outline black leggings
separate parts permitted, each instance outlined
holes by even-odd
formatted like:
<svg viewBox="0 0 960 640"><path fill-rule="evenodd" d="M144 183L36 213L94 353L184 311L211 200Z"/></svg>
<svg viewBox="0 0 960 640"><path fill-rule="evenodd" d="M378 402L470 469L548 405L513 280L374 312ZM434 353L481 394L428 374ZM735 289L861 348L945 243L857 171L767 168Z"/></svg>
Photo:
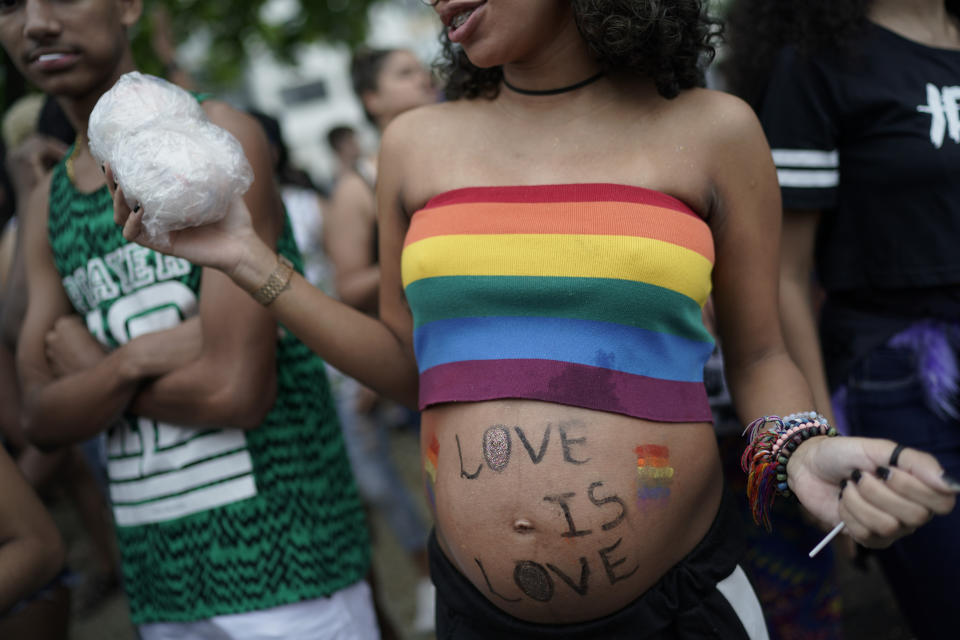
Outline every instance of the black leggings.
<svg viewBox="0 0 960 640"><path fill-rule="evenodd" d="M724 495L719 511L707 534L687 556L671 569L650 589L630 605L606 617L574 624L537 624L518 619L497 608L461 574L442 552L432 532L428 544L431 576L437 590L437 640L519 640L523 639L606 640L624 639L675 640L708 639L749 640L740 615L715 586L732 574L744 549L742 524L728 497Z"/></svg>

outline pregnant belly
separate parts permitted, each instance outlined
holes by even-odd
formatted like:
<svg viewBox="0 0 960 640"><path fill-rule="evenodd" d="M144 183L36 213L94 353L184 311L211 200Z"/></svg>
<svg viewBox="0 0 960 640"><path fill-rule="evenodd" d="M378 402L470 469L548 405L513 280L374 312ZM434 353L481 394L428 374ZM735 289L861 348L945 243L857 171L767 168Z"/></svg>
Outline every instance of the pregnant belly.
<svg viewBox="0 0 960 640"><path fill-rule="evenodd" d="M568 623L592 619L615 612L639 597L698 543L710 526L719 505L722 481L713 430L709 424L662 424L606 413L539 402L511 400L437 407L424 412L422 438L427 489L434 505L438 540L446 556L495 606L522 620L546 623Z"/></svg>

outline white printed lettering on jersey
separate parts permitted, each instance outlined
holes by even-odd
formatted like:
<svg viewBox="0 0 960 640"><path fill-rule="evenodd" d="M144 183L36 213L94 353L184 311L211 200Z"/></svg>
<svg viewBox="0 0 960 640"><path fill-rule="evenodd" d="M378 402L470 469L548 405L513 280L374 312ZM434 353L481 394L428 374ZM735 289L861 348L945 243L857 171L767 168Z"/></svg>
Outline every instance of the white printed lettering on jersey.
<svg viewBox="0 0 960 640"><path fill-rule="evenodd" d="M161 281L181 277L189 274L191 267L191 263L184 259L156 253L156 280Z"/></svg>
<svg viewBox="0 0 960 640"><path fill-rule="evenodd" d="M136 432L125 425L116 429L110 447L111 455L108 461L111 499L117 521L122 526L134 526L181 517L255 496L257 492L253 476L253 466L243 432L236 430L196 431L141 418ZM129 444L141 442L146 445L141 455L130 455ZM126 456L115 455L121 441ZM160 442L173 443L163 447Z"/></svg>
<svg viewBox="0 0 960 640"><path fill-rule="evenodd" d="M88 285L91 290L92 296L98 303L101 301L110 300L120 295L120 290L111 276L103 260L99 258L92 258L88 264Z"/></svg>
<svg viewBox="0 0 960 640"><path fill-rule="evenodd" d="M209 432L209 430L205 430L194 428L180 428L175 432L167 430L158 431L156 435L157 439L156 444L157 449L168 449L185 443L201 435Z"/></svg>
<svg viewBox="0 0 960 640"><path fill-rule="evenodd" d="M114 503L129 505L148 500L153 500L179 494L189 490L203 487L252 472L252 462L248 453L244 448L239 451L194 464L178 473L158 475L133 482L114 482L110 488L111 497Z"/></svg>
<svg viewBox="0 0 960 640"><path fill-rule="evenodd" d="M180 311L174 307L168 307L164 309L159 309L147 315L129 319L127 326L127 331L132 335L141 335L158 331L171 326L171 320L174 327L180 320Z"/></svg>
<svg viewBox="0 0 960 640"><path fill-rule="evenodd" d="M110 429L107 435L107 454L109 459L139 456L142 452L142 443L139 431L131 428L125 420Z"/></svg>
<svg viewBox="0 0 960 640"><path fill-rule="evenodd" d="M197 298L191 289L179 281L171 281L155 284L141 289L114 302L107 315L107 325L113 337L118 343L123 344L140 335L175 327L183 319L191 317L197 313Z"/></svg>
<svg viewBox="0 0 960 640"><path fill-rule="evenodd" d="M101 257L90 258L85 267L79 267L70 275L63 278L63 286L75 308L82 313L86 313L100 304L154 283L170 280L188 275L192 267L190 263L184 259L167 256L134 244L127 244ZM154 257L154 265L147 262L151 253Z"/></svg>
<svg viewBox="0 0 960 640"><path fill-rule="evenodd" d="M78 267L73 274L73 281L74 285L81 295L82 295L88 309L94 309L97 305L97 300L89 284L88 271L86 267Z"/></svg>
<svg viewBox="0 0 960 640"><path fill-rule="evenodd" d="M139 430L127 429L123 436L123 455L143 455L145 443Z"/></svg>
<svg viewBox="0 0 960 640"><path fill-rule="evenodd" d="M222 483L209 486L178 496L173 496L140 505L113 505L114 516L118 526L135 526L166 521L227 505L256 495L257 491L253 475L249 474Z"/></svg>
<svg viewBox="0 0 960 640"><path fill-rule="evenodd" d="M191 430L160 423L155 430L153 421L140 418L138 422L138 429L134 430L128 425L118 426L111 434L110 448L109 473L111 481L131 481L158 474L164 474L180 469L189 464L234 452L245 446L245 438L240 430L217 430L202 432L192 439L183 437L183 433ZM182 439L182 444L157 448L156 441ZM139 445L141 438L148 443L148 452L140 457Z"/></svg>
<svg viewBox="0 0 960 640"><path fill-rule="evenodd" d="M109 348L110 344L107 337L102 313L97 308L86 313L86 321L87 327L91 334L105 347Z"/></svg>
<svg viewBox="0 0 960 640"><path fill-rule="evenodd" d="M181 427L140 417L135 428L128 424L119 425L111 430L108 442L108 472L115 517L119 526L136 526L185 516L255 496L257 492L253 476L253 466L244 433L238 430L206 430ZM113 338L122 345L141 335L174 327L198 311L197 297L191 289L179 281L167 281L150 285L115 301L108 312L107 325ZM103 318L96 309L88 317L88 326L96 336L97 318ZM169 261L167 275L180 268L178 263ZM127 264L137 265L135 254Z"/></svg>
<svg viewBox="0 0 960 640"><path fill-rule="evenodd" d="M69 275L63 278L63 286L75 309L82 313L87 313L91 310L85 299L82 291L73 275Z"/></svg>
<svg viewBox="0 0 960 640"><path fill-rule="evenodd" d="M917 110L931 115L931 122L930 135L931 141L936 148L942 147L948 135L955 143L960 143L960 86L952 86L939 88L929 82L926 86L927 104L918 106Z"/></svg>
<svg viewBox="0 0 960 640"><path fill-rule="evenodd" d="M127 244L106 255L105 260L107 264L120 281L120 285L123 293L127 294L137 289L154 283L156 279L153 267L147 261L147 257L154 252L144 247L134 244ZM159 253L157 258L159 262Z"/></svg>

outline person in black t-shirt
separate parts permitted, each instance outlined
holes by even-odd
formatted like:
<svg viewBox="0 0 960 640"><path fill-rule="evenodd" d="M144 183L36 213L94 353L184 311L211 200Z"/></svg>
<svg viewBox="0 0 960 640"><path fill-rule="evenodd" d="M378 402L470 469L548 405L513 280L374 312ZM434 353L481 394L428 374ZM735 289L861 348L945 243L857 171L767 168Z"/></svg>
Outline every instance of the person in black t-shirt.
<svg viewBox="0 0 960 640"><path fill-rule="evenodd" d="M749 101L760 116L773 151L785 207L781 277L782 319L790 352L808 378L821 409L829 407L832 393L837 420L853 434L887 438L934 454L951 477L960 474L960 406L957 401L960 319L960 184L960 1L908 0L782 3L765 0L739 0L730 12L732 53L728 67L731 89ZM950 599L958 590L960 512L953 512L880 553L882 564L912 629L920 638L941 638L952 628ZM811 271L826 294L817 339Z"/></svg>

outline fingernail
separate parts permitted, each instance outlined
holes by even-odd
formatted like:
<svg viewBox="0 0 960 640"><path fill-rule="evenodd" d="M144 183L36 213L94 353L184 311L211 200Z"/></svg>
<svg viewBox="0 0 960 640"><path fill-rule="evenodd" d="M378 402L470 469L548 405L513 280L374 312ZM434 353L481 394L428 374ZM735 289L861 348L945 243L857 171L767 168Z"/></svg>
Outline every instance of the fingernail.
<svg viewBox="0 0 960 640"><path fill-rule="evenodd" d="M858 469L851 474L851 478L855 485L856 484L861 480L862 475L861 471Z"/></svg>
<svg viewBox="0 0 960 640"><path fill-rule="evenodd" d="M878 467L875 473L876 476L883 481L885 481L889 478L890 474L890 469L886 467L882 466Z"/></svg>
<svg viewBox="0 0 960 640"><path fill-rule="evenodd" d="M949 489L955 492L960 493L960 484L957 480L950 476L945 472L942 476L943 480Z"/></svg>

